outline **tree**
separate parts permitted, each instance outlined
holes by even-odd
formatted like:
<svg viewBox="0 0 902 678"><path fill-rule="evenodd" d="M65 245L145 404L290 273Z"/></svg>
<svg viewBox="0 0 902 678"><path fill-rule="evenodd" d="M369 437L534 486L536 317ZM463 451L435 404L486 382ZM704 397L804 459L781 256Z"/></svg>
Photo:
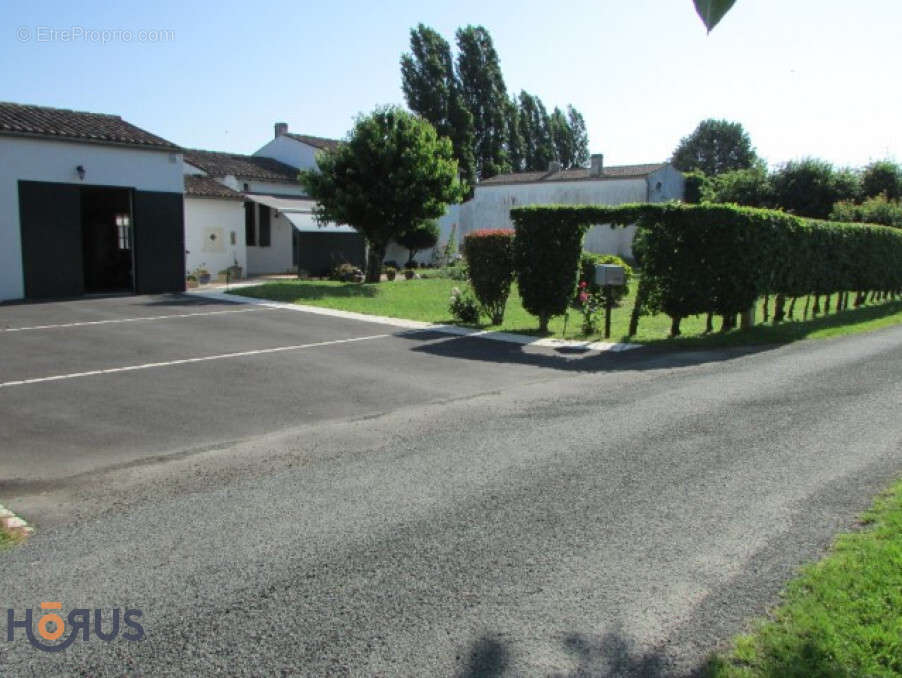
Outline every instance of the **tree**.
<svg viewBox="0 0 902 678"><path fill-rule="evenodd" d="M692 134L682 139L673 154L672 161L675 167L683 171L701 170L709 177L728 171L749 168L756 162L757 156L748 135L740 123L723 120L708 119L701 122Z"/></svg>
<svg viewBox="0 0 902 678"><path fill-rule="evenodd" d="M461 87L463 101L473 118L475 140L474 149L476 173L481 180L511 170L506 152L507 134L506 118L507 94L498 56L489 33L483 26L468 26L457 30L456 34L458 49L457 72Z"/></svg>
<svg viewBox="0 0 902 678"><path fill-rule="evenodd" d="M525 91L521 91L519 96L520 112L520 132L523 139L524 153L524 170L529 171L546 171L550 162L557 159L557 154L552 136L550 120L544 105L539 98L532 95Z"/></svg>
<svg viewBox="0 0 902 678"><path fill-rule="evenodd" d="M417 252L434 247L438 241L440 233L438 223L434 220L429 220L410 229L395 237L395 240L399 245L408 250L409 254L407 265L412 266L414 262L414 258Z"/></svg>
<svg viewBox="0 0 902 678"><path fill-rule="evenodd" d="M775 206L776 202L771 179L768 173L766 165L762 162L757 162L753 167L723 173L708 180L707 184L702 190L702 198L711 202L724 203L735 203L741 205L763 208Z"/></svg>
<svg viewBox="0 0 902 678"><path fill-rule="evenodd" d="M902 167L888 159L871 163L865 168L862 175L862 193L864 197L869 198L884 194L888 200L898 200L902 195Z"/></svg>
<svg viewBox="0 0 902 678"><path fill-rule="evenodd" d="M549 119L549 130L555 150L556 159L561 163L562 168L566 169L574 166L575 150L575 141L568 121L563 112L557 107L555 107Z"/></svg>
<svg viewBox="0 0 902 678"><path fill-rule="evenodd" d="M584 166L589 160L590 156L588 135L585 121L581 113L571 105L568 105L567 110L569 124L573 141L574 154L573 161L573 166Z"/></svg>
<svg viewBox="0 0 902 678"><path fill-rule="evenodd" d="M437 135L434 127L425 119L396 107L377 108L372 114L358 117L346 141L317 155L318 170L301 171L300 180L309 195L318 202L313 212L318 223L343 223L352 226L366 238L369 247L366 277L367 282L379 282L386 246L391 239L430 219L436 219L443 214L448 203L457 201L462 193L451 141Z"/></svg>
<svg viewBox="0 0 902 678"><path fill-rule="evenodd" d="M506 109L507 139L507 151L509 161L512 171L516 172L523 171L525 164L525 143L521 128L520 110L516 97L509 99Z"/></svg>
<svg viewBox="0 0 902 678"><path fill-rule="evenodd" d="M836 202L856 199L860 192L860 184L858 176L849 169L837 170L829 162L812 158L805 158L797 161L790 161L774 172L771 178L776 205L797 215L820 219L828 218Z"/></svg>
<svg viewBox="0 0 902 678"><path fill-rule="evenodd" d="M410 44L411 52L401 56L402 87L409 107L430 122L436 129L439 135L450 138L463 180L470 186L475 185L476 179L473 151L474 145L474 134L473 119L463 100L460 83L455 72L450 45L439 33L420 23L415 29L411 29Z"/></svg>

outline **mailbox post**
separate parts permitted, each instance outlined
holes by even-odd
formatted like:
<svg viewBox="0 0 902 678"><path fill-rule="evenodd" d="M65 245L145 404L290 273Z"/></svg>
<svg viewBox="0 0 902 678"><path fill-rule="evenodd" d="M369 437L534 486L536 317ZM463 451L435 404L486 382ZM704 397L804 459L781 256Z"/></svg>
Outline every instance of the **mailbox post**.
<svg viewBox="0 0 902 678"><path fill-rule="evenodd" d="M603 264L595 266L595 283L604 289L605 303L605 327L604 336L606 339L610 338L611 326L611 314L613 302L613 296L611 293L611 288L625 285L625 271L623 267L618 265Z"/></svg>

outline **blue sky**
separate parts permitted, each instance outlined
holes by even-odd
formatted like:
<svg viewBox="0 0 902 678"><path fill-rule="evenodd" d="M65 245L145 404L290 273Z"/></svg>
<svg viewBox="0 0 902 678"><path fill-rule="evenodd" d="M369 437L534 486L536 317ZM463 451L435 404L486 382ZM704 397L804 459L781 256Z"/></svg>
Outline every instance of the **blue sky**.
<svg viewBox="0 0 902 678"><path fill-rule="evenodd" d="M408 48L409 28L422 21L452 40L455 28L469 23L485 25L492 33L510 92L525 89L542 97L547 106L574 104L586 116L592 152L604 152L606 165L667 159L677 142L705 117L722 117L743 122L760 154L773 164L810 154L855 167L883 157L902 159L902 90L899 86L901 4L896 0L791 0L741 0L709 37L688 0L469 1L428 3L412 0L306 2L158 1L109 3L92 0L25 2L5 0L0 39L0 100L113 113L183 146L251 153L270 138L274 121L285 120L292 131L340 138L347 132L355 115L386 103L403 103L398 58ZM49 31L71 29L117 31L168 30L172 38L161 41L62 39Z"/></svg>

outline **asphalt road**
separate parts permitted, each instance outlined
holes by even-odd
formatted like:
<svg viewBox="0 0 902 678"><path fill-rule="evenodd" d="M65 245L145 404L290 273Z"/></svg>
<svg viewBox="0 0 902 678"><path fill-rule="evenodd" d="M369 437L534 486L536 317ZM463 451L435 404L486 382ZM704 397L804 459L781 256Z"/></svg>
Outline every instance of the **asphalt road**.
<svg viewBox="0 0 902 678"><path fill-rule="evenodd" d="M169 363L164 366L0 387L0 439L5 476L0 499L35 520L40 530L26 546L0 554L0 608L22 609L60 600L64 608L141 608L145 641L77 642L60 654L37 651L21 635L6 643L6 618L0 619L0 671L5 675L684 675L692 672L711 649L767 607L798 565L819 556L836 531L853 526L856 515L902 470L902 327L867 335L753 351L564 355L473 339L418 333L400 336L391 328L275 310L69 328L65 342L42 337L58 329L0 334L1 383L134 364ZM313 347L185 363L176 360L316 343ZM132 332L104 361L79 337L104 326L108 334L92 334L95 352ZM20 308L1 308L2 325ZM355 343L321 343L370 336Z"/></svg>

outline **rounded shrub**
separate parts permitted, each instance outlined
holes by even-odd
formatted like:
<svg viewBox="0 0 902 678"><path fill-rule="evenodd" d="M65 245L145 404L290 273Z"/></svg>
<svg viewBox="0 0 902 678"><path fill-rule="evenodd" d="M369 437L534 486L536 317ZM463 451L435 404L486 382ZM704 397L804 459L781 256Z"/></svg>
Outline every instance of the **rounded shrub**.
<svg viewBox="0 0 902 678"><path fill-rule="evenodd" d="M586 281L586 291L590 294L598 294L604 291L594 282L595 266L604 264L624 267L625 277L625 285L609 288L611 304L618 305L622 299L629 291L629 285L633 276L633 269L621 257L611 254L599 254L583 251L580 257L580 282ZM578 301L578 294L576 300Z"/></svg>
<svg viewBox="0 0 902 678"><path fill-rule="evenodd" d="M514 231L510 229L499 229L495 230L483 229L468 234L463 240L463 251L469 273L469 277L474 294L493 324L497 325L502 323L507 300L514 277L513 251L514 247Z"/></svg>

